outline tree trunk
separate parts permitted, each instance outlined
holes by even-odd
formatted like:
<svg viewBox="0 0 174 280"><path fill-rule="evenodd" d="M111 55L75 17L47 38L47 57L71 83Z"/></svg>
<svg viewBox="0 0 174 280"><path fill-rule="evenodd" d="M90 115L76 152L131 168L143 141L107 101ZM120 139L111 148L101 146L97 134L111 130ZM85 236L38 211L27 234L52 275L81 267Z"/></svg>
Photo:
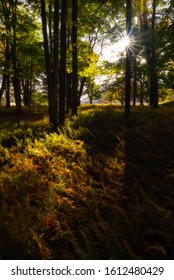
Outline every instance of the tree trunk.
<svg viewBox="0 0 174 280"><path fill-rule="evenodd" d="M83 77L81 80L80 87L77 98L77 105L80 106L80 102L81 104L80 99L82 95L84 86L86 81L86 77Z"/></svg>
<svg viewBox="0 0 174 280"><path fill-rule="evenodd" d="M66 75L66 113L68 114L70 111L72 103L72 73L67 72ZM67 28L67 49L69 49L71 42L71 29L69 28Z"/></svg>
<svg viewBox="0 0 174 280"><path fill-rule="evenodd" d="M144 104L144 86L142 82L140 85L140 105L143 106Z"/></svg>
<svg viewBox="0 0 174 280"><path fill-rule="evenodd" d="M77 101L78 83L78 75L77 70L78 72L77 63L77 25L78 7L78 0L72 0L72 115L77 115Z"/></svg>
<svg viewBox="0 0 174 280"><path fill-rule="evenodd" d="M42 29L44 40L44 49L45 55L46 73L47 77L48 93L49 112L49 121L53 126L55 130L57 126L57 115L56 108L57 106L55 100L55 91L53 91L52 74L51 63L51 59L49 49L48 37L47 30L47 24L46 13L45 0L40 0L41 2L41 11L42 25ZM57 2L56 0L55 3ZM54 66L55 68L55 65Z"/></svg>
<svg viewBox="0 0 174 280"><path fill-rule="evenodd" d="M18 126L19 128L20 120L20 114L22 110L21 109L21 88L20 83L19 70L17 64L16 44L16 17L17 13L16 12L17 4L17 0L13 1L12 2L12 6L13 24L13 33L12 50L12 54L13 70L14 74L13 75L13 83L16 106L16 109Z"/></svg>
<svg viewBox="0 0 174 280"><path fill-rule="evenodd" d="M59 73L59 69L58 71L59 65L58 49L59 45L59 0L55 1L54 2L54 24L53 43L53 62L52 81L52 96L53 104L52 108L53 112L53 126L55 131L57 131L58 121L58 91Z"/></svg>
<svg viewBox="0 0 174 280"><path fill-rule="evenodd" d="M53 30L52 23L52 11L53 13L52 8L53 10L52 4L52 0L49 0L48 9L49 10L48 15L48 29L49 45L50 54L52 57L53 49L53 39L52 28ZM55 0L54 2L56 2Z"/></svg>
<svg viewBox="0 0 174 280"><path fill-rule="evenodd" d="M155 20L156 10L157 0L153 0L152 5L153 8L152 13L152 19L151 26L149 25L148 20L147 8L146 5L147 5L146 1L144 1L143 14L141 15L141 19L140 23L141 31L147 33L147 35L149 31L150 35L150 46L146 46L146 56L148 69L149 75L149 82L150 86L149 88L150 94L149 92L150 98L150 105L154 108L158 108L158 81L157 76L156 61L156 57L155 44L154 46L155 40ZM146 44L146 42L143 43Z"/></svg>
<svg viewBox="0 0 174 280"><path fill-rule="evenodd" d="M66 21L67 5L66 0L65 0L63 1L62 1L61 20L61 36L60 55L61 55L60 62L60 85L59 104L59 123L62 125L64 125L65 117L65 106L66 88L66 47Z"/></svg>
<svg viewBox="0 0 174 280"><path fill-rule="evenodd" d="M9 108L10 106L10 74L7 74L6 77L6 107Z"/></svg>
<svg viewBox="0 0 174 280"><path fill-rule="evenodd" d="M153 4L152 23L152 36L151 40L152 45L151 54L151 84L151 89L150 87L152 99L152 104L153 108L158 108L158 81L157 77L156 60L156 54L155 47L153 46L155 31L155 21L156 9L157 1L155 0L153 0Z"/></svg>
<svg viewBox="0 0 174 280"><path fill-rule="evenodd" d="M137 65L136 56L134 59L134 71L133 69L134 73L134 77L133 84L134 85L133 88L133 106L136 106L137 90Z"/></svg>
<svg viewBox="0 0 174 280"><path fill-rule="evenodd" d="M71 87L72 83L72 75L71 73L67 73L67 83L66 98L66 113L68 114L70 110L71 107L72 109L72 85Z"/></svg>
<svg viewBox="0 0 174 280"><path fill-rule="evenodd" d="M30 69L30 75L29 90L29 105L31 108L32 102L32 94L33 80L33 62L31 58Z"/></svg>
<svg viewBox="0 0 174 280"><path fill-rule="evenodd" d="M6 101L6 106L7 108L10 107L10 65L11 59L10 46L8 36L6 39L5 57L5 70L4 68L5 74L4 73L5 77L5 85Z"/></svg>
<svg viewBox="0 0 174 280"><path fill-rule="evenodd" d="M2 81L2 83L0 91L0 107L1 105L2 96L6 88L6 76L7 75L3 74Z"/></svg>
<svg viewBox="0 0 174 280"><path fill-rule="evenodd" d="M125 96L125 116L129 116L130 114L130 102L131 84L131 51L129 47L129 45L126 49L126 70L125 85L126 89ZM131 0L127 0L126 9L126 35L130 37L131 30L132 12L132 5Z"/></svg>
<svg viewBox="0 0 174 280"><path fill-rule="evenodd" d="M24 106L29 106L29 101L30 103L29 98L29 82L27 78L24 82L24 79L22 82L23 94Z"/></svg>

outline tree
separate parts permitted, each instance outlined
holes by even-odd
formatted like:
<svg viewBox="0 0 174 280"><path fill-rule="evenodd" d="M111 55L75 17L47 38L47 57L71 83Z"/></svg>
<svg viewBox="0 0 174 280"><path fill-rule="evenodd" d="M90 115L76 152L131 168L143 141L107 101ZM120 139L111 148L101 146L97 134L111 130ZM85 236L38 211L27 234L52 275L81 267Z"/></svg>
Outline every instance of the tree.
<svg viewBox="0 0 174 280"><path fill-rule="evenodd" d="M61 1L61 32L59 26L59 20L60 22L59 13L60 6L59 5L59 1L54 1L54 14L53 20L50 12L52 15L52 6L50 2L49 9L49 29L47 23L46 5L45 0L41 0L41 8L42 26L44 41L45 58L48 89L49 112L49 116L50 122L53 126L55 131L57 130L58 123L63 124L65 117L65 87L66 79L65 81L66 71L66 1ZM59 69L59 37L61 37L60 68L60 72ZM59 109L58 106L58 93L59 95ZM59 110L59 121L58 118L58 108ZM49 38L48 35L48 29L49 31ZM52 25L52 20L54 21ZM60 74L60 79L58 78ZM61 82L58 84L59 80Z"/></svg>
<svg viewBox="0 0 174 280"><path fill-rule="evenodd" d="M174 87L173 83L174 75L174 62L173 64L174 58L174 24L173 20L174 2L173 5L171 0L169 5L166 7L164 6L162 10L161 10L159 15L159 10L157 11L158 13L158 17L160 14L160 22L158 19L158 23L156 26L156 32L158 36L160 42L160 46L157 53L158 57L158 70L158 76L159 84L158 82L159 94L159 100L162 96L163 102L166 98L166 100L170 100L170 99L174 93Z"/></svg>
<svg viewBox="0 0 174 280"><path fill-rule="evenodd" d="M12 25L13 33L12 48L12 56L13 74L13 83L15 98L16 103L16 107L18 126L19 126L20 117L21 109L21 86L19 72L19 68L17 62L17 47L16 43L17 39L17 35L16 31L17 27L17 0L13 0L11 1L12 7Z"/></svg>
<svg viewBox="0 0 174 280"><path fill-rule="evenodd" d="M54 1L54 16L53 31L54 29L53 38L53 46L52 71L52 86L50 94L51 96L51 108L53 112L53 116L52 123L55 131L57 131L58 121L58 90L59 72L58 70L59 64L58 50L59 44L59 7L59 1Z"/></svg>
<svg viewBox="0 0 174 280"><path fill-rule="evenodd" d="M153 8L152 13L151 33L151 53L149 59L150 59L149 63L150 81L150 102L153 107L154 108L158 108L158 83L156 65L156 54L155 47L153 44L153 43L155 40L155 20L156 12L157 0L153 0L152 5Z"/></svg>
<svg viewBox="0 0 174 280"><path fill-rule="evenodd" d="M1 23L0 21L1 27L1 52L3 53L3 57L1 58L2 78L2 83L0 91L0 102L1 104L1 99L4 92L6 93L6 106L9 107L10 105L10 78L11 58L11 43L10 45L11 39L11 27L12 23L11 18L11 5L7 2L9 1L0 1L0 7Z"/></svg>
<svg viewBox="0 0 174 280"><path fill-rule="evenodd" d="M127 46L126 49L126 73L125 82L126 86L125 99L125 116L129 116L130 114L130 102L131 84L131 50L129 46ZM126 3L126 34L129 38L131 36L132 20L132 4L131 0L127 0Z"/></svg>
<svg viewBox="0 0 174 280"><path fill-rule="evenodd" d="M150 18L149 14L148 5L148 1L144 0L143 0L142 7L142 12L140 16L139 15L140 21L139 19L140 24L140 28L143 35L143 43L145 47L146 52L146 56L149 74L149 79L150 89L149 87L150 93L150 104L151 104L153 108L158 108L158 85L157 70L156 66L157 62L156 55L156 42L155 23L157 0L153 0L152 3L152 13Z"/></svg>
<svg viewBox="0 0 174 280"><path fill-rule="evenodd" d="M41 13L42 25L42 29L44 41L45 60L46 72L47 77L48 93L49 112L49 120L51 124L53 124L55 130L57 127L57 117L56 104L54 104L54 100L56 100L56 92L53 92L52 73L51 64L51 60L49 46L49 45L47 26L46 6L45 0L40 0L41 6Z"/></svg>
<svg viewBox="0 0 174 280"><path fill-rule="evenodd" d="M78 83L78 70L77 61L78 57L77 50L78 50L77 45L77 27L78 9L78 0L72 0L72 115L77 115L77 101Z"/></svg>
<svg viewBox="0 0 174 280"><path fill-rule="evenodd" d="M67 5L66 0L65 0L63 1L62 1L61 20L61 38L60 57L60 84L59 103L59 124L63 125L65 120L65 106L66 88L66 43L67 39L66 34L66 23L67 9Z"/></svg>

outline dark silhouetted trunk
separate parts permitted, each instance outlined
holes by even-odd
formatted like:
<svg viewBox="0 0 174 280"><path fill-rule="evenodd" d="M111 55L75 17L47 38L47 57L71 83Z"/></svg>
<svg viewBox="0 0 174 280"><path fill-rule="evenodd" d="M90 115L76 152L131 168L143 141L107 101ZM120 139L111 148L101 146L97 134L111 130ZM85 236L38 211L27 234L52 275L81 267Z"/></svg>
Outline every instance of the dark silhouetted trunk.
<svg viewBox="0 0 174 280"><path fill-rule="evenodd" d="M12 54L13 70L13 83L16 106L16 108L18 127L19 127L20 122L21 104L21 89L19 73L19 69L17 65L16 45L16 16L17 0L13 1L12 2L12 6L13 24L13 38L11 50L12 50Z"/></svg>
<svg viewBox="0 0 174 280"><path fill-rule="evenodd" d="M55 132L56 130L57 132L58 120L58 92L59 74L59 59L58 55L59 41L59 0L55 1L54 2L54 24L53 43L53 69L52 76L53 82L52 87L52 91L53 107L52 107L54 118L53 124Z"/></svg>
<svg viewBox="0 0 174 280"><path fill-rule="evenodd" d="M5 57L5 75L4 73L5 77L5 85L6 101L6 106L7 108L10 107L10 70L11 56L9 40L10 39L6 38L6 42Z"/></svg>
<svg viewBox="0 0 174 280"><path fill-rule="evenodd" d="M6 78L6 107L9 108L10 106L10 74L7 73Z"/></svg>
<svg viewBox="0 0 174 280"><path fill-rule="evenodd" d="M142 83L140 86L140 105L143 106L144 104L144 87Z"/></svg>
<svg viewBox="0 0 174 280"><path fill-rule="evenodd" d="M72 82L72 75L71 73L67 73L67 81L66 96L66 113L68 114L70 110L70 109L72 106L72 86L71 88Z"/></svg>
<svg viewBox="0 0 174 280"><path fill-rule="evenodd" d="M59 19L58 18L59 2L55 0L54 3L55 12L54 21L54 51L53 49L54 54L53 56L54 60L51 64L52 59L50 52L48 39L47 28L47 20L46 15L45 0L41 0L41 11L42 25L42 29L44 40L45 61L46 66L46 70L48 89L48 93L49 113L49 120L53 127L55 131L57 128L58 123L57 118L57 109L58 81L58 23ZM51 65L52 63L54 69L52 69Z"/></svg>
<svg viewBox="0 0 174 280"><path fill-rule="evenodd" d="M48 9L49 13L48 11L48 29L49 45L50 55L54 54L53 53L53 36L55 36L51 33L53 33L53 19L52 21L53 15L53 0L49 0ZM55 0L54 2L56 2Z"/></svg>
<svg viewBox="0 0 174 280"><path fill-rule="evenodd" d="M141 31L150 36L150 43L146 48L146 56L148 69L149 75L149 89L150 101L150 105L154 108L158 108L158 81L157 77L156 60L156 52L155 47L156 49L155 43L156 45L155 32L155 20L156 10L157 0L153 0L152 5L152 21L150 26L147 11L146 2L144 2L144 9L143 13L140 18L140 23ZM146 41L144 43L146 46Z"/></svg>
<svg viewBox="0 0 174 280"><path fill-rule="evenodd" d="M63 2L62 0L61 19L61 32L60 37L61 41L60 50L60 83L59 102L59 123L62 125L64 125L65 117L65 107L66 89L66 85L67 87L66 80L66 21L67 5L66 0L64 0Z"/></svg>
<svg viewBox="0 0 174 280"><path fill-rule="evenodd" d="M151 61L150 84L150 88L152 104L153 108L158 108L158 81L157 77L156 60L156 53L155 46L153 46L153 42L155 42L154 38L155 36L155 20L156 10L157 0L153 0L153 4L152 23L152 36L151 41L152 46L151 53Z"/></svg>
<svg viewBox="0 0 174 280"><path fill-rule="evenodd" d="M77 115L77 102L78 84L78 76L77 69L78 71L77 64L77 25L78 7L78 0L72 0L72 115Z"/></svg>
<svg viewBox="0 0 174 280"><path fill-rule="evenodd" d="M67 71L66 76L66 84L67 82L66 89L66 113L68 114L70 111L72 103L72 73L68 73ZM69 49L71 42L71 33L72 33L70 28L67 28L67 49Z"/></svg>
<svg viewBox="0 0 174 280"><path fill-rule="evenodd" d="M29 83L28 78L27 80L23 81L25 80L22 81L23 94L24 106L29 106L30 104L30 94L29 87Z"/></svg>
<svg viewBox="0 0 174 280"><path fill-rule="evenodd" d="M52 113L52 102L51 95L52 89L51 74L51 70L50 57L48 41L47 26L45 2L45 0L41 0L41 11L42 25L42 29L44 41L44 50L45 56L46 72L47 78L48 94L49 112L49 120L51 124L53 120Z"/></svg>
<svg viewBox="0 0 174 280"><path fill-rule="evenodd" d="M32 83L33 73L32 60L31 58L30 63L28 61L27 63L25 71L25 79L22 80L23 97L24 105L25 106L29 106L31 107L32 91Z"/></svg>
<svg viewBox="0 0 174 280"><path fill-rule="evenodd" d="M130 102L131 84L131 51L129 47L129 45L126 49L126 70L125 85L126 89L125 90L125 116L129 116L130 114ZM127 0L126 9L126 33L130 38L131 29L132 13L132 9L131 0Z"/></svg>
<svg viewBox="0 0 174 280"><path fill-rule="evenodd" d="M133 72L134 70L133 76L134 74L133 85L133 106L136 106L137 90L137 65L136 56L134 59L134 65Z"/></svg>

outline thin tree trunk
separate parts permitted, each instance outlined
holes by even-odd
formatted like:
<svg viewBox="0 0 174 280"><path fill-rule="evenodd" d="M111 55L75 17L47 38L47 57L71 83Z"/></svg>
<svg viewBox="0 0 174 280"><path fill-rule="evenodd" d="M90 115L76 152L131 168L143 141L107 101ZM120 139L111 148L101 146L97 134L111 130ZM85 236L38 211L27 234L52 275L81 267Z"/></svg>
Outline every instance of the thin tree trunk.
<svg viewBox="0 0 174 280"><path fill-rule="evenodd" d="M77 98L77 103L78 101L77 105L80 106L80 99L82 95L84 86L86 81L86 77L83 77L81 80L80 87Z"/></svg>
<svg viewBox="0 0 174 280"><path fill-rule="evenodd" d="M6 100L6 106L7 108L10 107L10 63L11 59L10 46L8 36L6 39L5 59L5 84Z"/></svg>
<svg viewBox="0 0 174 280"><path fill-rule="evenodd" d="M77 63L77 26L78 8L78 0L72 0L72 115L77 115L77 101L78 83L78 75L77 70L78 72Z"/></svg>
<svg viewBox="0 0 174 280"><path fill-rule="evenodd" d="M29 93L30 95L29 90L29 82L28 77L26 80L22 82L23 91L24 105L25 106L29 106L30 101L29 100L30 98Z"/></svg>
<svg viewBox="0 0 174 280"><path fill-rule="evenodd" d="M143 83L140 83L140 105L143 106L144 104L144 87Z"/></svg>
<svg viewBox="0 0 174 280"><path fill-rule="evenodd" d="M52 81L51 66L51 61L49 49L48 39L47 28L46 9L45 4L45 0L40 0L41 2L41 11L42 25L42 29L44 40L44 47L45 57L46 71L48 90L48 94L49 112L49 120L51 124L53 124L54 127L57 126L57 115L55 115L55 113L53 109L54 108L53 89Z"/></svg>
<svg viewBox="0 0 174 280"><path fill-rule="evenodd" d="M10 74L7 74L6 77L6 107L9 108L10 106Z"/></svg>
<svg viewBox="0 0 174 280"><path fill-rule="evenodd" d="M130 114L130 102L131 84L131 51L129 47L129 45L126 49L126 70L125 85L126 89L125 96L125 116L129 116ZM131 30L132 12L132 5L131 0L127 0L126 9L126 35L130 37Z"/></svg>
<svg viewBox="0 0 174 280"><path fill-rule="evenodd" d="M16 47L16 16L17 0L13 1L12 2L12 6L13 24L13 36L12 49L12 53L13 71L14 71L13 78L13 84L15 97L16 105L16 109L18 126L19 128L20 122L21 104L21 90L19 74L19 70L17 66L17 62Z"/></svg>
<svg viewBox="0 0 174 280"><path fill-rule="evenodd" d="M32 88L33 84L32 86L33 82L33 62L31 58L30 67L30 76L29 91L29 104L30 108L32 104Z"/></svg>
<svg viewBox="0 0 174 280"><path fill-rule="evenodd" d="M133 106L136 106L137 90L137 65L136 56L134 59L134 77L133 86L134 84L133 89Z"/></svg>
<svg viewBox="0 0 174 280"><path fill-rule="evenodd" d="M50 55L52 55L53 51L53 41L52 26L52 0L49 0L48 9L49 10L48 17L48 27L49 35L48 33L49 41L49 45Z"/></svg>
<svg viewBox="0 0 174 280"><path fill-rule="evenodd" d="M146 56L148 69L149 75L149 89L150 101L150 105L154 108L158 108L158 81L157 77L156 60L156 53L154 44L155 40L155 20L156 10L157 0L153 0L152 5L152 19L151 26L149 25L148 20L147 9L147 5L146 1L144 1L143 12L141 16L142 20L140 25L141 29L142 32L146 32L148 34L150 33L151 38L150 39L150 46L146 46Z"/></svg>
<svg viewBox="0 0 174 280"><path fill-rule="evenodd" d="M0 91L0 107L1 105L2 96L4 92L4 91L6 88L6 76L7 75L3 74L2 81L2 83Z"/></svg>
<svg viewBox="0 0 174 280"><path fill-rule="evenodd" d="M71 73L67 73L67 82L66 97L66 113L68 114L70 110L71 107L72 109L72 86L71 88L72 80L72 75Z"/></svg>
<svg viewBox="0 0 174 280"><path fill-rule="evenodd" d="M151 86L152 104L153 108L158 108L158 81L157 77L156 60L156 53L155 48L156 47L152 46L151 55L151 61L152 63L151 68L152 66L152 71L151 76L152 74L151 81ZM156 9L157 1L155 0L153 0L153 5L152 3L153 8L152 17L152 38L151 40L153 45L154 40L155 30L155 21Z"/></svg>
<svg viewBox="0 0 174 280"><path fill-rule="evenodd" d="M65 106L66 88L66 47L66 21L67 5L66 0L65 0L63 1L62 1L61 20L61 37L60 56L61 54L60 63L60 86L59 105L59 123L62 125L64 125L65 117Z"/></svg>
<svg viewBox="0 0 174 280"><path fill-rule="evenodd" d="M68 114L71 108L72 100L72 73L68 73L67 71L66 76L66 84L67 82L66 89L66 113ZM67 49L69 49L71 42L71 29L68 28L67 31Z"/></svg>
<svg viewBox="0 0 174 280"><path fill-rule="evenodd" d="M54 35L53 47L53 81L52 90L53 106L52 108L54 117L53 122L54 130L57 131L58 121L58 91L59 73L59 69L58 71L59 65L58 49L59 39L59 0L55 1L54 2L54 32L53 37Z"/></svg>

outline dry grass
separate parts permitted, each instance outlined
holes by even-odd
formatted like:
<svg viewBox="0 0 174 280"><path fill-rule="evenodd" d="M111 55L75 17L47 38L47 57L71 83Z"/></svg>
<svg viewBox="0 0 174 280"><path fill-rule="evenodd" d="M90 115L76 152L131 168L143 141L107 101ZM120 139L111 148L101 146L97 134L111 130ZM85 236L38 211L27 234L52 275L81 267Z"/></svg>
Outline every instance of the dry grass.
<svg viewBox="0 0 174 280"><path fill-rule="evenodd" d="M3 120L0 124L1 128L5 123L9 124L8 129L4 127L1 131L0 162L0 217L1 221L0 230L1 259L136 259L173 259L174 255L172 244L174 243L173 202L174 194L173 190L174 158L174 110L172 106L164 106L157 111L147 108L140 108L134 109L129 119L124 119L122 109L114 106L94 106L83 109L79 112L79 117L68 120L66 126L62 129L60 134L48 133L48 122L45 116L45 107L42 112L35 109L31 118L28 111L24 112L25 117L19 129L15 127L15 120L9 114L3 113Z"/></svg>

